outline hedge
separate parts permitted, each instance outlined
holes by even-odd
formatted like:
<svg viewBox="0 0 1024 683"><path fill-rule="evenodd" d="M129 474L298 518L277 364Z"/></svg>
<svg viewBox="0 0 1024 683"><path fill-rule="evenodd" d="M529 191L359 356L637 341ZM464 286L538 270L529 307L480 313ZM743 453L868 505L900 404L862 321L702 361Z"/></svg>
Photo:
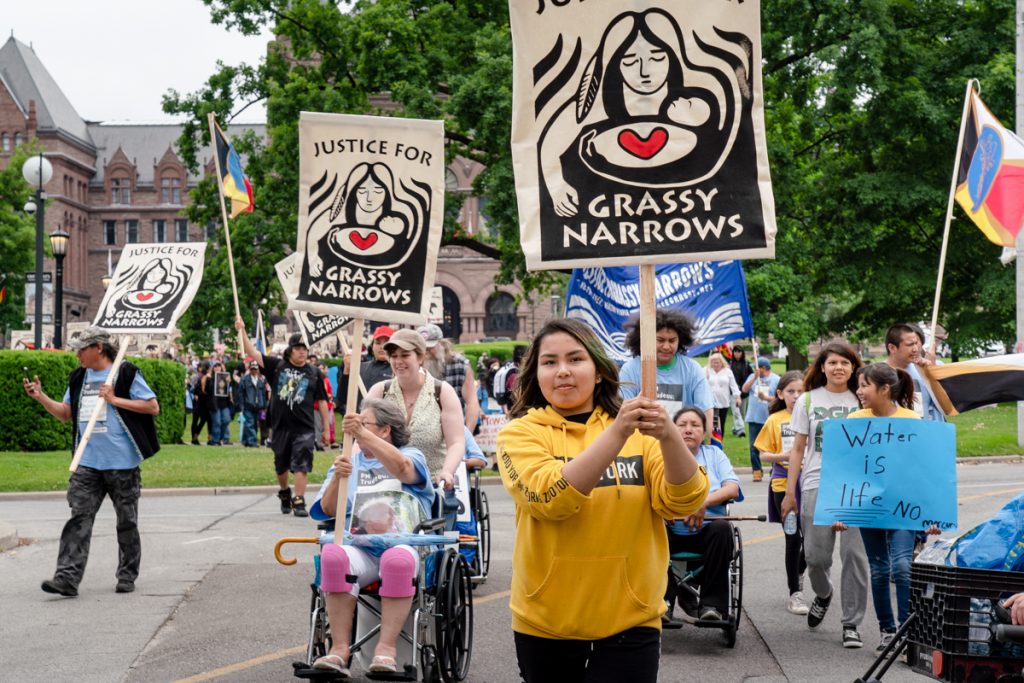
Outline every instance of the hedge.
<svg viewBox="0 0 1024 683"><path fill-rule="evenodd" d="M0 351L0 394L13 398L7 409L0 411L0 450L33 451L71 450L71 424L62 424L47 413L41 405L27 396L23 387L24 367L29 368L30 375L39 377L45 393L55 400L61 400L67 387L68 376L79 364L74 354L52 351ZM157 395L161 411L155 420L160 443L167 444L180 442L184 421L184 397L185 367L174 361L132 357L131 362L139 367L149 385Z"/></svg>

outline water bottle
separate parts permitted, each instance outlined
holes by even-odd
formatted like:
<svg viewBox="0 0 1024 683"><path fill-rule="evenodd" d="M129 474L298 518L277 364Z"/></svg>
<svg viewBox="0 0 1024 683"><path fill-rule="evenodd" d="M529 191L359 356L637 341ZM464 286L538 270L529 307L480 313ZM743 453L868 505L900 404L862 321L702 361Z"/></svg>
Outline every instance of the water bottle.
<svg viewBox="0 0 1024 683"><path fill-rule="evenodd" d="M798 526L797 517L795 511L791 511L785 516L783 524L783 530L786 535L794 535L797 531Z"/></svg>

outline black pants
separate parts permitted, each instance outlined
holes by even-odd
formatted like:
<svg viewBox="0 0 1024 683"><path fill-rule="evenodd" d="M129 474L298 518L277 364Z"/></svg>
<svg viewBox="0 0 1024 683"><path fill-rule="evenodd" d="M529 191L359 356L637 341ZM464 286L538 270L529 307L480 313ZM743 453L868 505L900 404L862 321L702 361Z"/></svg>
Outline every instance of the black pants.
<svg viewBox="0 0 1024 683"><path fill-rule="evenodd" d="M196 441L205 425L206 426L210 419L210 411L208 406L201 406L197 404L193 407L191 430L192 440Z"/></svg>
<svg viewBox="0 0 1024 683"><path fill-rule="evenodd" d="M678 535L668 531L670 553L684 552L699 553L703 555L702 570L695 581L700 585L701 601L702 606L713 607L724 615L728 609L728 570L733 550L733 534L731 525L728 521L716 520L706 524L698 533L691 535ZM675 599L675 587L670 573L666 600L670 602Z"/></svg>
<svg viewBox="0 0 1024 683"><path fill-rule="evenodd" d="M525 683L634 683L656 683L660 656L660 630L648 627L635 627L606 638L594 641L549 639L514 632L517 659L522 679Z"/></svg>
<svg viewBox="0 0 1024 683"><path fill-rule="evenodd" d="M713 418L720 431L724 436L725 433L725 428L726 420L731 411L730 407L719 408L715 407L713 410Z"/></svg>
<svg viewBox="0 0 1024 683"><path fill-rule="evenodd" d="M62 531L55 577L77 587L83 577L89 553L94 520L105 496L109 495L115 511L119 557L116 580L134 582L138 575L141 558L141 546L137 523L141 482L140 469L120 470L97 470L81 465L70 477L67 498L72 514Z"/></svg>
<svg viewBox="0 0 1024 683"><path fill-rule="evenodd" d="M788 588L791 595L802 590L802 576L806 569L806 563L803 550L802 539L802 530L800 526L798 514L798 530L796 534L790 535L785 535L785 546L784 557ZM786 493L771 491L771 499L777 514L781 519L781 503Z"/></svg>

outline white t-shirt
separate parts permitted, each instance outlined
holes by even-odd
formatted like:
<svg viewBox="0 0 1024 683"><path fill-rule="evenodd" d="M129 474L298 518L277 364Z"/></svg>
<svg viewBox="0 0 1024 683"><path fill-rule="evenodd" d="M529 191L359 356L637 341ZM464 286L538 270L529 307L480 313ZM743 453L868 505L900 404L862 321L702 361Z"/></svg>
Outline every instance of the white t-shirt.
<svg viewBox="0 0 1024 683"><path fill-rule="evenodd" d="M790 423L795 433L808 435L801 472L801 490L806 491L818 488L820 480L823 422L829 419L842 419L860 408L858 399L852 392L832 393L823 386L805 394L796 401Z"/></svg>

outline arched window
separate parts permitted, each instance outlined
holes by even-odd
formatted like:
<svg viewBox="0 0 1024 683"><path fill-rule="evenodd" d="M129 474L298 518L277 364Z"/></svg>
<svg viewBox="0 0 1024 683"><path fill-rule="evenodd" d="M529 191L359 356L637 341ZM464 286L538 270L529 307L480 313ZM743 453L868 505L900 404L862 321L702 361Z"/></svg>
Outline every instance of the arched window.
<svg viewBox="0 0 1024 683"><path fill-rule="evenodd" d="M461 303L456 293L449 287L441 285L443 306L443 321L440 326L442 330L444 338L453 340L457 344L462 332L461 309Z"/></svg>
<svg viewBox="0 0 1024 683"><path fill-rule="evenodd" d="M5 132L0 135L0 149L4 153L9 153L11 150L10 139L8 134Z"/></svg>
<svg viewBox="0 0 1024 683"><path fill-rule="evenodd" d="M122 204L126 205L131 204L131 186L130 179L126 177L115 177L110 180L111 186L111 204Z"/></svg>
<svg viewBox="0 0 1024 683"><path fill-rule="evenodd" d="M22 141L22 137L20 133L15 131L13 141L14 139L14 146L17 147L21 145Z"/></svg>
<svg viewBox="0 0 1024 683"><path fill-rule="evenodd" d="M518 332L518 320L514 296L504 292L494 292L486 303L486 314L484 328L485 334L490 337L508 337L513 340Z"/></svg>
<svg viewBox="0 0 1024 683"><path fill-rule="evenodd" d="M165 204L172 204L177 205L181 204L181 177L174 175L166 175L161 178L161 202Z"/></svg>

